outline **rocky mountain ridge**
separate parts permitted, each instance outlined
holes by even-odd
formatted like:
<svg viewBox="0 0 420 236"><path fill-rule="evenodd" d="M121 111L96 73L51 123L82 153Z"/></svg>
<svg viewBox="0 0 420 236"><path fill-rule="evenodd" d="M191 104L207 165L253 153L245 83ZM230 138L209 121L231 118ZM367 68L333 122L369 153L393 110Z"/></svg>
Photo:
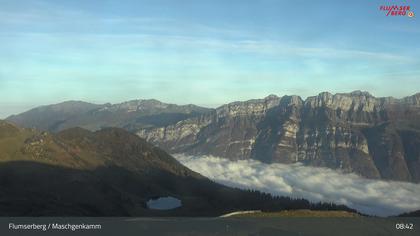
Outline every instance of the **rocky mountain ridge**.
<svg viewBox="0 0 420 236"><path fill-rule="evenodd" d="M144 99L142 100L133 100L116 104L95 104L78 101L69 101L52 105L38 107L17 115L13 115L5 119L23 127L32 127L43 130L55 132L74 127L81 127L92 131L99 130L106 127L115 127L124 128L131 131L141 128L166 125L210 111L210 109L190 104L186 105L179 105L163 103L154 99Z"/></svg>
<svg viewBox="0 0 420 236"><path fill-rule="evenodd" d="M214 155L235 160L251 158L270 163L287 163L302 162L309 165L329 167L347 172L354 172L370 178L379 178L395 180L420 182L420 154L418 146L420 142L420 93L400 99L390 97L376 98L367 92L355 91L354 92L333 94L324 92L304 100L297 96L269 96L263 99L231 103L220 107L206 115L184 120L168 126L139 130L136 134L173 153L180 152L192 154Z"/></svg>
<svg viewBox="0 0 420 236"><path fill-rule="evenodd" d="M226 104L214 109L209 109L191 105L180 106L162 103L156 100L136 100L114 105L106 104L90 109L84 108L74 112L74 108L53 113L38 108L7 119L24 127L33 127L54 132L66 128L79 126L91 130L97 130L103 127L120 127L135 133L139 136L171 153L183 153L195 155L212 155L236 160L252 158L268 163L289 163L300 162L313 166L321 166L359 174L366 177L415 182L420 182L420 140L420 93L400 99L389 97L376 98L367 92L356 91L349 93L341 93L333 94L326 92L303 99L297 95L279 97L273 94L264 98ZM55 110L54 106L49 106L50 110Z"/></svg>

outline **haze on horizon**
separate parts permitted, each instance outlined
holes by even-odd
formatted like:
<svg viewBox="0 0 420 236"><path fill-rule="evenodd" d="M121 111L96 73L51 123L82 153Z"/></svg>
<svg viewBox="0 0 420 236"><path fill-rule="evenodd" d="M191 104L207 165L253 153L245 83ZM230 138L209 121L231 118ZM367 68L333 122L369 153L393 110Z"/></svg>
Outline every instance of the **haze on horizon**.
<svg viewBox="0 0 420 236"><path fill-rule="evenodd" d="M420 24L418 18L400 17L388 17L378 9L384 1L353 1L349 2L323 1L276 1L272 0L250 1L205 1L183 0L136 1L132 0L116 1L71 1L29 0L24 3L10 0L0 0L0 119L36 106L71 100L80 100L98 103L116 103L128 100L152 98L171 103L184 104L192 103L212 107L233 101L264 97L270 94L310 96L326 91L333 93L357 90L367 91L376 96L404 97L420 92ZM420 4L413 1L392 1L397 5L409 5L415 13L420 14Z"/></svg>

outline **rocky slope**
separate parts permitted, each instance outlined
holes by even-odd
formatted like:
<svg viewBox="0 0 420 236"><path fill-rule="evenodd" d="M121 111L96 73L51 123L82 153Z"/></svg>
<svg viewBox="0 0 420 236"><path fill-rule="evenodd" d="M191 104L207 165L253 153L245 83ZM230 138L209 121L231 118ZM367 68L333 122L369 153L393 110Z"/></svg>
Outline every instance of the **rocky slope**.
<svg viewBox="0 0 420 236"><path fill-rule="evenodd" d="M0 120L0 216L217 216L227 212L248 209L278 210L285 209L317 209L330 210L334 209L351 210L345 207L327 204L312 204L305 200L293 200L289 198L275 197L253 191L245 191L229 188L215 183L183 166L164 151L149 144L144 140L122 129L109 128L94 132L79 128L72 128L56 134L29 129L23 129ZM170 210L159 210L149 209L146 204L149 199L170 196L181 200L183 206Z"/></svg>
<svg viewBox="0 0 420 236"><path fill-rule="evenodd" d="M420 93L403 99L387 98L376 98L366 92L356 91L351 93L332 94L325 92L303 100L298 96L287 96L279 97L272 95L262 99L231 103L220 107L215 110L200 116L179 121L175 124L159 127L140 129L136 134L173 153L180 152L192 154L208 154L233 159L253 158L269 163L285 163L302 162L310 165L327 167L360 174L365 177L420 182Z"/></svg>

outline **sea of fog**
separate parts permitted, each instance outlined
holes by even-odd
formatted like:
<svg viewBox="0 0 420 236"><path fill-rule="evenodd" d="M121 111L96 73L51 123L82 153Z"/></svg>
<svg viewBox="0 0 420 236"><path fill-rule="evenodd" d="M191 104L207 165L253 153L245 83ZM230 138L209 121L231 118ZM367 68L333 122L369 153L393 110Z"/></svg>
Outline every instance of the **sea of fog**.
<svg viewBox="0 0 420 236"><path fill-rule="evenodd" d="M368 179L359 176L355 174L345 174L338 171L326 168L314 167L305 166L299 163L289 165L283 164L266 164L253 160L249 160L231 161L227 159L210 156L189 156L178 154L174 157L180 162L189 168L217 182L228 186L246 189L253 189L277 195L304 198L316 202L320 201L344 204L361 212L372 215L385 216L396 215L401 213L420 209L420 184L404 182L376 180Z"/></svg>

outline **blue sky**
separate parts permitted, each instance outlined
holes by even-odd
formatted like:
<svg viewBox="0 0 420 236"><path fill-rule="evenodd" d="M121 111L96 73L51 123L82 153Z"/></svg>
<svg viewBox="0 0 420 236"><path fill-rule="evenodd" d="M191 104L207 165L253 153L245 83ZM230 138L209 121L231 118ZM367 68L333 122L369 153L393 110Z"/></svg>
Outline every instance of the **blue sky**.
<svg viewBox="0 0 420 236"><path fill-rule="evenodd" d="M420 5L414 1L257 1L232 0L228 1L205 0L137 1L92 1L80 0L66 1L30 0L26 1L0 0L0 118L40 105L70 100L81 100L99 103L109 102L114 103L134 99L153 98L168 102L182 104L191 103L213 107L230 101L264 97L270 94L284 95L296 94L305 97L324 91L337 92L349 92L353 90L366 90L377 96L388 96L401 97L420 92ZM388 17L379 10L380 5L407 4L418 16L413 18L405 17Z"/></svg>

